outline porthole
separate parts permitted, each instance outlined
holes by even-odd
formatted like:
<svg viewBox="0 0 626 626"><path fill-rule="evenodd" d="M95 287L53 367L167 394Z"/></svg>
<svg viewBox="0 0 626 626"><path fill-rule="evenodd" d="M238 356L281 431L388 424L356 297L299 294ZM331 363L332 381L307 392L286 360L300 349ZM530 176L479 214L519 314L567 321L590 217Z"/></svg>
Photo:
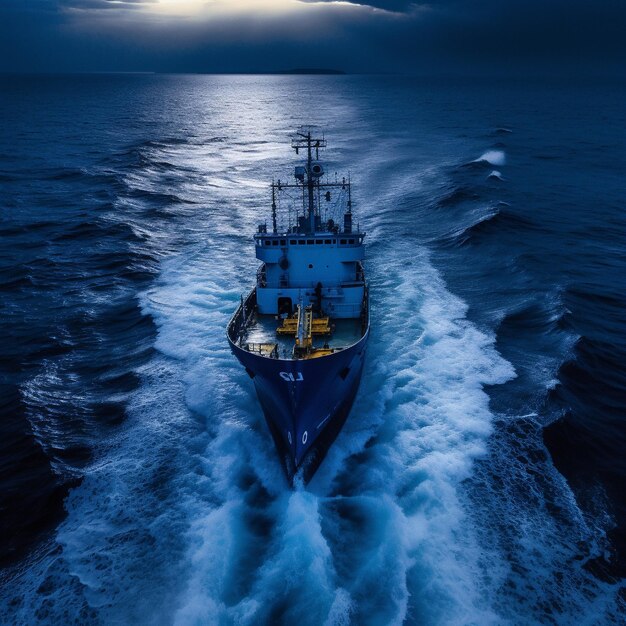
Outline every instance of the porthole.
<svg viewBox="0 0 626 626"><path fill-rule="evenodd" d="M306 431L305 430L302 436L302 444L306 444L306 443L308 439L308 432Z"/></svg>
<svg viewBox="0 0 626 626"><path fill-rule="evenodd" d="M288 439L290 446L292 443L292 436L290 431L288 431Z"/></svg>
<svg viewBox="0 0 626 626"><path fill-rule="evenodd" d="M313 264L309 264L308 267L310 269L314 268L313 267Z"/></svg>

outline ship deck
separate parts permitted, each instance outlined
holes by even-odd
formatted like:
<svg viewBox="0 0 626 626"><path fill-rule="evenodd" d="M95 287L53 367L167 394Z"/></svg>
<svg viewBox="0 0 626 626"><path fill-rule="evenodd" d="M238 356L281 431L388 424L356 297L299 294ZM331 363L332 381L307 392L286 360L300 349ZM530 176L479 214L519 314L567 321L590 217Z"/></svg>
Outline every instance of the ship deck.
<svg viewBox="0 0 626 626"><path fill-rule="evenodd" d="M266 345L277 344L278 358L285 359L291 359L294 345L294 336L279 336L276 331L280 323L274 315L263 315L257 314L247 328L247 332L244 341L249 344ZM313 347L322 348L326 342L329 347L335 350L346 348L359 341L362 336L362 324L360 319L333 319L330 324L334 327L331 336L313 336Z"/></svg>

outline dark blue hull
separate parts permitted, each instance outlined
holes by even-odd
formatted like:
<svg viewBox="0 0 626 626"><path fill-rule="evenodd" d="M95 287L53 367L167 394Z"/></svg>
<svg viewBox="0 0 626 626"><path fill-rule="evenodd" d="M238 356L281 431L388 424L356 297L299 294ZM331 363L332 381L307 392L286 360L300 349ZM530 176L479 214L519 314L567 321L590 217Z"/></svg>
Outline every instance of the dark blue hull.
<svg viewBox="0 0 626 626"><path fill-rule="evenodd" d="M264 357L241 348L236 342L237 313L229 327L229 339L232 351L245 368L254 383L270 431L289 481L299 472L306 483L313 475L340 431L351 409L362 375L369 329L365 320L363 337L353 345L329 355L317 358L290 360Z"/></svg>

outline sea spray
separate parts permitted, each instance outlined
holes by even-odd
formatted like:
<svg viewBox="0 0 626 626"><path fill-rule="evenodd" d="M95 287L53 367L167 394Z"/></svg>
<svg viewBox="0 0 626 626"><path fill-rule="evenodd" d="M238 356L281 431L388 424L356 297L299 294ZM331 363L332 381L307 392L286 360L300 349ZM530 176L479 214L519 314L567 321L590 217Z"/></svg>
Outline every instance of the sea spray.
<svg viewBox="0 0 626 626"><path fill-rule="evenodd" d="M506 161L506 156L504 151L500 150L490 150L485 152L473 162L479 163L482 162L488 163L494 166L501 166L505 165Z"/></svg>

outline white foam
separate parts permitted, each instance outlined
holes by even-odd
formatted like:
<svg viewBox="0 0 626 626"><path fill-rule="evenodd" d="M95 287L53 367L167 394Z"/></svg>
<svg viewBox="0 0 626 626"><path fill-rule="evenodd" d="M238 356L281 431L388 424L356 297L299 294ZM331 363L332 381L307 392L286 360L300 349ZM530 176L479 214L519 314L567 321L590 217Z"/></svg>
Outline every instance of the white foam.
<svg viewBox="0 0 626 626"><path fill-rule="evenodd" d="M514 376L513 368L494 351L492 338L477 329L465 318L466 305L448 292L442 280L424 255L407 250L406 260L414 260L405 270L384 267L385 283L374 288L405 295L396 306L385 308L376 326L384 331L378 343L372 346L373 359L392 356L390 365L378 366L369 374L368 383L372 385L372 377L385 381L387 401L381 440L373 449L376 467L385 469L361 487L388 494L390 489L396 494L406 552L402 562L411 564L406 571L407 579L418 586L421 579L428 587L428 598L424 598L419 610L431 621L453 622L458 616L467 615L483 624L496 619L484 598L475 576L480 552L457 494L458 485L471 474L473 460L485 453L485 442L492 430L492 419L483 385L502 383ZM413 602L419 601L414 587L411 591Z"/></svg>
<svg viewBox="0 0 626 626"><path fill-rule="evenodd" d="M407 611L411 571L429 572L432 602L437 595L442 615L453 615L460 598L482 618L489 616L473 583L471 561L445 559L446 544L467 533L455 488L470 473L473 460L484 452L484 441L491 431L491 419L482 385L502 382L513 374L510 366L494 353L491 339L465 320L466 305L449 293L425 256L411 252L412 267L405 271L381 270L389 278L373 287L378 294L401 292L405 295L374 318L375 329L361 395L346 426L308 491L288 491L250 383L229 353L223 332L229 315L238 303L238 291L226 289L234 271L213 252L205 247L193 256L169 262L158 286L145 296L145 305L153 312L159 329L158 348L175 361L186 389L185 401L192 410L205 417L212 438L199 460L205 478L190 481L187 488L201 490L186 500L186 554L182 570L189 573L176 603L175 624L225 620L253 624L270 618L272 609L283 601L285 614L298 621L313 610L318 622L339 623L362 618L368 604L367 589L385 570L386 590L377 610L387 623L402 622ZM326 493L336 485L345 482L346 461L378 432L379 438L367 465L361 468L361 492L373 495L354 504L374 516L382 552L345 581L337 580L334 562L341 537L327 530L340 522ZM241 481L247 475L255 476L271 498L268 505L249 504ZM258 541L245 518L261 514L273 520L270 535ZM233 592L238 570L247 569L251 578L247 591ZM254 541L267 542L262 556L247 558ZM342 498L349 503L354 496L348 493Z"/></svg>
<svg viewBox="0 0 626 626"><path fill-rule="evenodd" d="M506 161L506 156L503 150L490 150L483 153L475 162L486 162L492 165L497 166L501 166L505 165Z"/></svg>

